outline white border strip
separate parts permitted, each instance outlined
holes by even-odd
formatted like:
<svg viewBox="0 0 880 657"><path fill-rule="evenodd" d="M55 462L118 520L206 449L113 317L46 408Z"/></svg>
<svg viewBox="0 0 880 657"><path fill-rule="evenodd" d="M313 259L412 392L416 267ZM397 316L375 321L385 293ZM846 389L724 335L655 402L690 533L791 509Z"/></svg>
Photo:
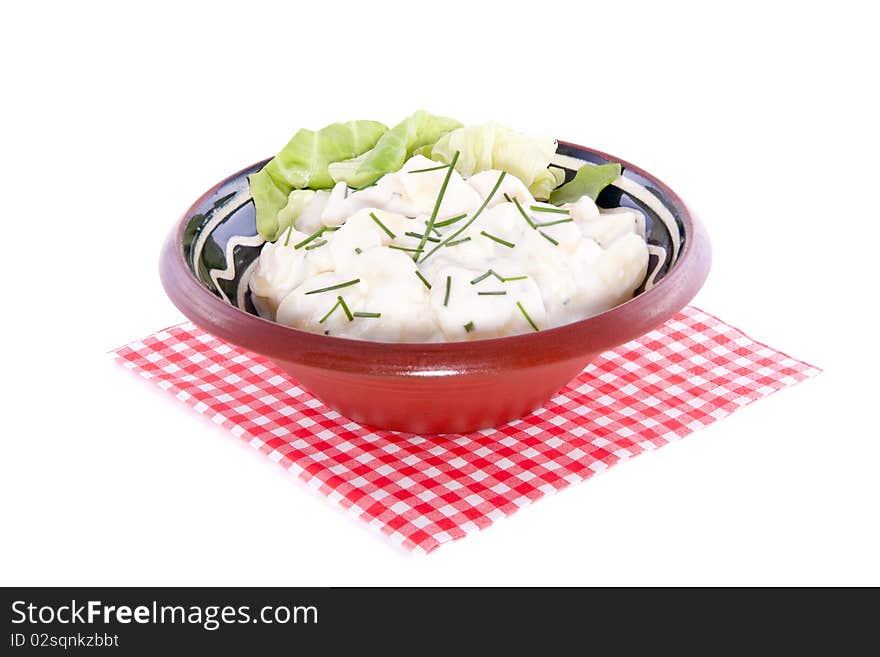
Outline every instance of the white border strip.
<svg viewBox="0 0 880 657"><path fill-rule="evenodd" d="M200 230L198 238L195 243L192 250L192 267L194 272L198 272L198 266L205 243L213 230L218 225L232 213L250 200L250 196L249 187L236 193L234 197L221 207L216 212L212 217Z"/></svg>
<svg viewBox="0 0 880 657"><path fill-rule="evenodd" d="M654 255L658 257L658 261L654 269L647 277L645 282L644 291L651 289L655 284L655 280L657 275L665 263L667 256L666 249L658 245L648 244L647 248L649 255Z"/></svg>
<svg viewBox="0 0 880 657"><path fill-rule="evenodd" d="M209 272L211 278L217 290L225 301L231 305L231 301L223 291L219 284L219 279L228 280L233 280L235 275L234 249L238 246L261 246L265 241L262 237L256 235L254 236L235 236L229 239L226 245L225 253L225 257L227 265L225 269L221 270L213 269ZM236 297L243 297L240 293Z"/></svg>

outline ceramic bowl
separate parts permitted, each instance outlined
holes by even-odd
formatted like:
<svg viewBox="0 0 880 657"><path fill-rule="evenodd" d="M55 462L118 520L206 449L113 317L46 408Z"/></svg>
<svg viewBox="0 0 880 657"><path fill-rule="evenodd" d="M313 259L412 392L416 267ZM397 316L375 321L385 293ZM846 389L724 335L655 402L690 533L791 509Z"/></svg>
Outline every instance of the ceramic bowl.
<svg viewBox="0 0 880 657"><path fill-rule="evenodd" d="M502 424L539 408L599 354L640 336L672 317L691 300L706 279L710 265L710 245L703 227L677 195L656 177L614 156L561 141L553 163L565 169L569 180L583 163L622 162L623 175L597 198L600 207L633 206L646 214L650 258L647 277L633 299L599 315L556 328L497 339L435 344L404 344L369 342L312 334L271 322L257 315L248 290L249 278L263 243L256 230L254 209L246 177L266 164L262 161L233 174L204 193L175 225L163 247L160 264L161 280L169 297L195 324L221 339L266 357L327 405L356 422L381 428L418 433L460 433Z"/></svg>

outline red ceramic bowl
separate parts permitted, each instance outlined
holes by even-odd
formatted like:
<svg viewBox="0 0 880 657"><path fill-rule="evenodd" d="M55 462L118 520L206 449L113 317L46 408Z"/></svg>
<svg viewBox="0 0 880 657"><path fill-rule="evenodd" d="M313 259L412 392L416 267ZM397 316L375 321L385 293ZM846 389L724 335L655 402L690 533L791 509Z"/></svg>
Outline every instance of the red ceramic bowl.
<svg viewBox="0 0 880 657"><path fill-rule="evenodd" d="M585 162L622 162L625 180L606 189L598 200L600 206L636 205L649 217L649 241L664 249L649 266L659 265L659 282L627 302L597 316L552 329L497 339L436 344L377 343L312 334L271 322L248 311L247 267L257 256L261 240L256 236L252 202L247 191L247 175L261 168L263 161L227 178L197 200L171 232L161 252L160 275L167 294L186 316L209 333L267 358L330 407L357 422L382 428L418 433L459 433L502 424L539 408L601 352L638 337L672 317L690 301L704 283L710 267L710 246L705 230L676 194L654 176L613 156L561 141L555 163L572 171ZM679 249L670 241L680 241Z"/></svg>

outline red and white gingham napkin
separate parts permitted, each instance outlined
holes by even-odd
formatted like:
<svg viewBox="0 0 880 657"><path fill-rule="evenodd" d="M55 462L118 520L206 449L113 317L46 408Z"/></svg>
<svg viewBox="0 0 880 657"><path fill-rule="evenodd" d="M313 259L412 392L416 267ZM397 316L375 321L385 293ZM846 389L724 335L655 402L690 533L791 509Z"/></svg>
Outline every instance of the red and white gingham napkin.
<svg viewBox="0 0 880 657"><path fill-rule="evenodd" d="M819 373L819 369L758 343L711 315L690 306L660 328L599 357L541 410L503 426L466 435L424 436L367 429L343 417L306 392L265 359L228 345L186 322L113 351L114 358L226 428L404 547L423 552L482 528L549 493L581 481L643 451L655 449L722 418L746 404Z"/></svg>

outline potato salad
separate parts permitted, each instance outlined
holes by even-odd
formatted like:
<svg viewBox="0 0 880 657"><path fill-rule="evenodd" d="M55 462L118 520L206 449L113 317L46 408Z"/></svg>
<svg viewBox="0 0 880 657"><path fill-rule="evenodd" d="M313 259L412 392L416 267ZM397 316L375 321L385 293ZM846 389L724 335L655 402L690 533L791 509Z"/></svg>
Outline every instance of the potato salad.
<svg viewBox="0 0 880 657"><path fill-rule="evenodd" d="M260 315L290 327L323 335L374 341L419 343L486 339L544 330L596 315L630 299L645 278L648 262L644 215L630 208L599 209L591 195L565 185L549 193L562 179L543 162L541 178L503 167L490 154L482 164L466 149L468 138L452 126L444 126L445 141L434 139L429 149L407 148L393 171L370 175L352 184L372 155L367 152L328 170L331 178L326 185L268 190L264 196L275 201L271 230L250 278L251 295ZM493 127L494 144L507 133ZM259 185L279 185L268 176Z"/></svg>

